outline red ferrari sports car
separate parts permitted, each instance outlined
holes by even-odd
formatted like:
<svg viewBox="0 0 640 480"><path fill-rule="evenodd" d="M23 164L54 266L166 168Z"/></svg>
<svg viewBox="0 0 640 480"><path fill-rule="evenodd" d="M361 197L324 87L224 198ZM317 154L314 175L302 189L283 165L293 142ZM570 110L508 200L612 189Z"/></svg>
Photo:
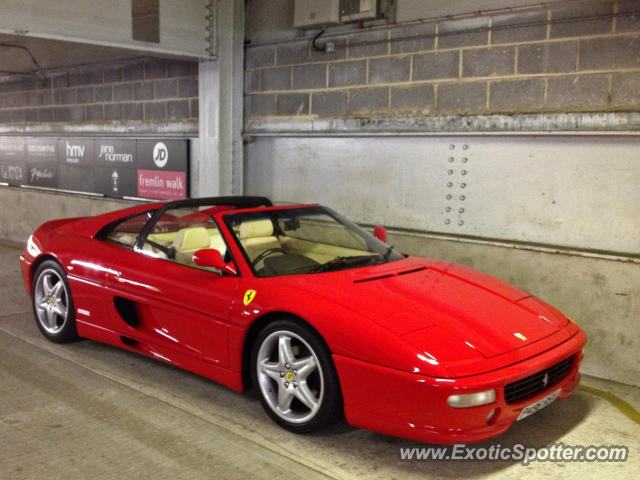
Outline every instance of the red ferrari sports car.
<svg viewBox="0 0 640 480"><path fill-rule="evenodd" d="M65 342L84 337L135 351L204 376L238 391L256 387L264 409L278 424L294 432L310 432L327 426L344 415L349 424L391 435L433 443L476 442L501 434L513 423L570 394L577 388L585 334L561 312L523 291L485 274L451 263L405 255L337 213L319 205L274 206L264 197L220 197L141 205L93 217L57 220L45 223L29 238L20 263L39 329L52 341Z"/></svg>

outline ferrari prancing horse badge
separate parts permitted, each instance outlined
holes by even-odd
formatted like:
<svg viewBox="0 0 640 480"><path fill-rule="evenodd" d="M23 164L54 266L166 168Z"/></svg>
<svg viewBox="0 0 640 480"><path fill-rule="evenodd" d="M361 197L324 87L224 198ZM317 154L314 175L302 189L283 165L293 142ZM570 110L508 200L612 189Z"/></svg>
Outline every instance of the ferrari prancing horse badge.
<svg viewBox="0 0 640 480"><path fill-rule="evenodd" d="M255 297L256 293L256 291L252 289L250 289L245 292L243 301L245 306L247 306L252 302Z"/></svg>

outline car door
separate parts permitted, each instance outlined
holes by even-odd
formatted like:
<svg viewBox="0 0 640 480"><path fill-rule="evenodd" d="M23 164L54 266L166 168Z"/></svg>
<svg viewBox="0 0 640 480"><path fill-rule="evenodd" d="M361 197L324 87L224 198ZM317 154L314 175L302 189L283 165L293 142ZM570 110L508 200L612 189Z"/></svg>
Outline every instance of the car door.
<svg viewBox="0 0 640 480"><path fill-rule="evenodd" d="M225 275L195 266L191 261L190 248L197 252L198 247L208 248L213 244L220 249L227 249L214 221L208 219L203 223L200 218L182 220L168 212L161 217L134 249L125 249L118 257L118 263L107 276L107 283L114 299L114 305L125 337L161 348L148 349L151 353L172 362L171 353L205 359L223 368L228 366L227 344L230 313L240 281L238 276ZM185 232L208 230L210 240L207 245L194 243L186 238ZM166 255L161 248L179 255ZM176 245L184 248L175 252ZM176 244L176 239L181 239L181 244Z"/></svg>
<svg viewBox="0 0 640 480"><path fill-rule="evenodd" d="M95 238L86 238L79 236L59 237L66 242L65 248L74 253L67 261L65 266L73 294L77 317L78 327L81 334L85 324L102 329L119 332L122 322L114 312L113 298L105 294L108 289L108 277L118 271L113 268L119 264L121 259L134 245L143 228L151 218L154 211L150 210L122 218L105 227Z"/></svg>

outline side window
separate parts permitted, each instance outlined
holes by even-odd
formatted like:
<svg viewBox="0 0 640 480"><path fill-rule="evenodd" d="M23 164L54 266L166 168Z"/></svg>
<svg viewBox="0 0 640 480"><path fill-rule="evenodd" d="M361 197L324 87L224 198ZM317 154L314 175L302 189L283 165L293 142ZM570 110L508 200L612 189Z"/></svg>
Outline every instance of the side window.
<svg viewBox="0 0 640 480"><path fill-rule="evenodd" d="M104 238L116 243L129 247L133 247L141 231L151 217L151 212L144 212L146 213L139 214L124 220L114 226L104 234Z"/></svg>
<svg viewBox="0 0 640 480"><path fill-rule="evenodd" d="M201 249L215 249L219 251L224 259L227 254L227 246L218 227L212 217L211 212L194 208L168 209L157 221L144 241L143 246L143 253L173 261L184 265L195 266L192 259L195 252Z"/></svg>

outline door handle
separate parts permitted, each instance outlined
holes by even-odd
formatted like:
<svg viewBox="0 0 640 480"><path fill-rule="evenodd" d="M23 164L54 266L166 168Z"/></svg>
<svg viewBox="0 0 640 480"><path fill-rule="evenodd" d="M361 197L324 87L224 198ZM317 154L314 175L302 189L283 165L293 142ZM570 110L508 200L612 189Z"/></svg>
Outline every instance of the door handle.
<svg viewBox="0 0 640 480"><path fill-rule="evenodd" d="M144 289L144 291L160 292L160 290L154 286L144 283L140 281L137 281L130 279L121 276L121 272L113 271L112 275L118 282L122 284L126 284L127 286L132 287L139 289Z"/></svg>

